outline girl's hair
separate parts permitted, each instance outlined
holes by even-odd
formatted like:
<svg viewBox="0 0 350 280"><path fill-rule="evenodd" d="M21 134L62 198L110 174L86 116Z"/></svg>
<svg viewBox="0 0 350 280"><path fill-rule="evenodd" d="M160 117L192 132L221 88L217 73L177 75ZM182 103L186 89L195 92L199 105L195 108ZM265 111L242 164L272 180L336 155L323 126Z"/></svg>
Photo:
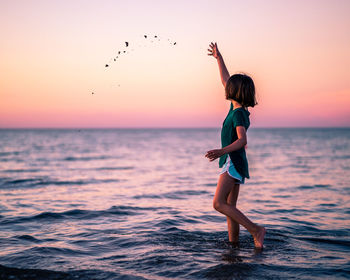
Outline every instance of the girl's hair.
<svg viewBox="0 0 350 280"><path fill-rule="evenodd" d="M225 87L226 99L229 99L234 100L238 102L244 107L253 107L257 104L255 96L255 87L252 78L245 74L235 74L230 77L227 82Z"/></svg>

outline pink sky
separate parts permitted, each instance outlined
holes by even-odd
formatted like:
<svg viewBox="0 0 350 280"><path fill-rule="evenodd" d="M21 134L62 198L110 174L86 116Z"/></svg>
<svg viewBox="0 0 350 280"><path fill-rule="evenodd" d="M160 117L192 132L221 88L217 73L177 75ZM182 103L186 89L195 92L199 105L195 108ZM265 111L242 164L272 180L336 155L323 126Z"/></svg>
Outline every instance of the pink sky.
<svg viewBox="0 0 350 280"><path fill-rule="evenodd" d="M216 61L207 55L207 46L212 40L217 42L230 73L243 72L250 74L255 81L259 105L251 109L252 127L291 126L350 126L350 120L350 1L188 1L11 1L0 1L0 74L0 127L220 127L230 105L224 98L224 90L220 82ZM115 61L109 62L124 45L125 40L130 42L129 53ZM152 43L143 38L143 34L160 36L161 41ZM176 46L171 45L167 39L178 42ZM110 63L111 67L105 68L105 63Z"/></svg>

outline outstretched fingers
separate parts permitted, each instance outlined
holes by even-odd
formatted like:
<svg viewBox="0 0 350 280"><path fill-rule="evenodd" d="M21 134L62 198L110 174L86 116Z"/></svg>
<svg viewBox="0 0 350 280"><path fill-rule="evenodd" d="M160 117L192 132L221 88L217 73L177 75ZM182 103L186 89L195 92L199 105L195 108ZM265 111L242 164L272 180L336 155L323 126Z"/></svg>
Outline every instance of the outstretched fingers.
<svg viewBox="0 0 350 280"><path fill-rule="evenodd" d="M216 44L216 42L214 43L212 42L209 44L208 53L209 51L208 55L213 56L216 58L218 54L217 42Z"/></svg>

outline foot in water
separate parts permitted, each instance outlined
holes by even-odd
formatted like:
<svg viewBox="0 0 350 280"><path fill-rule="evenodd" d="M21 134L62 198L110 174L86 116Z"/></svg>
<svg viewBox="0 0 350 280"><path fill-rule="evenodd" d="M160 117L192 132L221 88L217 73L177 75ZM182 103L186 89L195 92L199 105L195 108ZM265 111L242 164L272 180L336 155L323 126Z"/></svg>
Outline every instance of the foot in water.
<svg viewBox="0 0 350 280"><path fill-rule="evenodd" d="M263 227L259 227L259 229L253 236L254 240L255 248L260 249L264 248L263 247L264 238L266 233L266 229Z"/></svg>

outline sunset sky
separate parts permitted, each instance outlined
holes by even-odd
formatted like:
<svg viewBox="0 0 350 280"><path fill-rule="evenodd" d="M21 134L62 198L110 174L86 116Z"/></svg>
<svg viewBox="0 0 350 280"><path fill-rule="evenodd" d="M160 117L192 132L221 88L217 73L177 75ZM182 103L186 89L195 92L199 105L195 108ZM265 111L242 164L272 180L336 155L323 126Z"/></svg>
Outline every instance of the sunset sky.
<svg viewBox="0 0 350 280"><path fill-rule="evenodd" d="M216 41L230 73L245 72L253 77L257 90L258 106L250 110L252 127L350 126L350 1L345 0L243 1L128 1L89 1L85 0L65 1L0 0L0 127L101 127L220 127L229 107L229 102L225 100L216 60L206 54L210 41ZM110 60L117 55L118 50L128 50L115 62ZM161 41L150 42L154 35L159 37ZM125 49L125 40L131 44Z"/></svg>

